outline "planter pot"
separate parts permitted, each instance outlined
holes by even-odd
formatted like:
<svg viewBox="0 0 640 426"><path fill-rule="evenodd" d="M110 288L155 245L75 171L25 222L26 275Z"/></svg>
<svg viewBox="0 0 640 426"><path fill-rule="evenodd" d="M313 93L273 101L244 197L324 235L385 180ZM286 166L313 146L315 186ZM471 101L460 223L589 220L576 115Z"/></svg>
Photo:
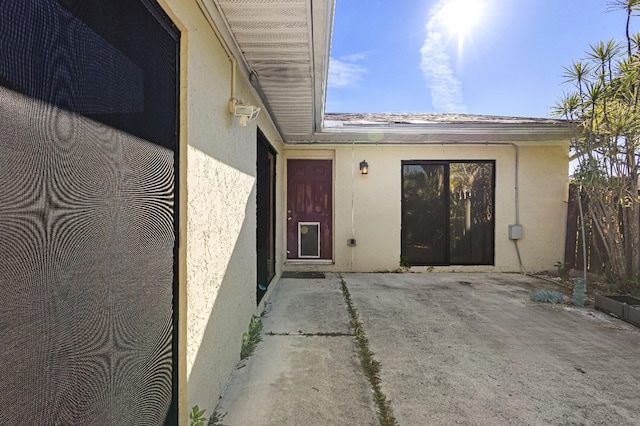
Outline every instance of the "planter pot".
<svg viewBox="0 0 640 426"><path fill-rule="evenodd" d="M605 296L595 294L595 308L604 312L608 313L634 325L640 327L640 299L630 296Z"/></svg>

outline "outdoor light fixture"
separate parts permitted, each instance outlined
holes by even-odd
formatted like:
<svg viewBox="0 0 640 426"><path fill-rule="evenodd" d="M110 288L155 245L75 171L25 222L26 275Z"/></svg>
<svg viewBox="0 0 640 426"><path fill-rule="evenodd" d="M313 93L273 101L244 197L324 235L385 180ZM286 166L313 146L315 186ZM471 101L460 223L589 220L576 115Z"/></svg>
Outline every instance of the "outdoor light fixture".
<svg viewBox="0 0 640 426"><path fill-rule="evenodd" d="M230 113L236 116L240 125L245 126L257 117L261 109L258 107L247 103L240 99L234 99L232 98L229 102L229 109Z"/></svg>
<svg viewBox="0 0 640 426"><path fill-rule="evenodd" d="M367 162L363 160L363 161L359 163L359 166L361 174L365 175L368 174L368 164Z"/></svg>

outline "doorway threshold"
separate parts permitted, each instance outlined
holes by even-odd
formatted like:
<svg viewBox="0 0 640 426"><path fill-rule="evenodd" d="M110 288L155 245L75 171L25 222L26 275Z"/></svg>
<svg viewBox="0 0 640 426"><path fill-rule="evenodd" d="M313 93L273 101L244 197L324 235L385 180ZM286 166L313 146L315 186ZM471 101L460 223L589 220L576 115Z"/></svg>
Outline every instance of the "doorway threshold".
<svg viewBox="0 0 640 426"><path fill-rule="evenodd" d="M286 278L307 279L325 279L325 273L320 271L283 271L281 278Z"/></svg>
<svg viewBox="0 0 640 426"><path fill-rule="evenodd" d="M329 265L334 264L334 260L322 259L287 259L285 263L287 264L296 265Z"/></svg>

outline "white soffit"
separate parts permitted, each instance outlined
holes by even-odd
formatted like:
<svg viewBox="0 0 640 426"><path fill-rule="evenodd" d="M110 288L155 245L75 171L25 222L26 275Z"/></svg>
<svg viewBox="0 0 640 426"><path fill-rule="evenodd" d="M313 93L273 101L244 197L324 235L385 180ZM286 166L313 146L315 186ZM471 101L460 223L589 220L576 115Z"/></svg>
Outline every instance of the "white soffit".
<svg viewBox="0 0 640 426"><path fill-rule="evenodd" d="M332 25L335 0L205 0L215 5L249 68L255 75L265 103L285 142L291 144L320 144L367 143L384 144L495 142L568 143L569 127L563 120L533 119L510 117L478 116L459 114L324 114Z"/></svg>
<svg viewBox="0 0 640 426"><path fill-rule="evenodd" d="M329 55L330 31L333 15L334 0L213 0L217 5L249 68L254 72L269 110L285 141L292 139L309 138L315 131L315 123L319 123L323 113L325 86Z"/></svg>

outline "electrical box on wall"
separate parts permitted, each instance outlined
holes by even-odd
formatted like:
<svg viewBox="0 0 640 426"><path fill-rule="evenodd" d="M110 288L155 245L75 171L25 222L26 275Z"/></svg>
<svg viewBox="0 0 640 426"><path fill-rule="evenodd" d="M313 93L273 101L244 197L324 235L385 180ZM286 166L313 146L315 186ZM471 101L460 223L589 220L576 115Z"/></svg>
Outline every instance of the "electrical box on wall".
<svg viewBox="0 0 640 426"><path fill-rule="evenodd" d="M514 224L516 225L509 225L509 239L514 240L521 240L523 237L523 226L519 224Z"/></svg>
<svg viewBox="0 0 640 426"><path fill-rule="evenodd" d="M356 245L356 239L351 238L353 239L348 239L347 242L347 246L351 247L355 247Z"/></svg>

